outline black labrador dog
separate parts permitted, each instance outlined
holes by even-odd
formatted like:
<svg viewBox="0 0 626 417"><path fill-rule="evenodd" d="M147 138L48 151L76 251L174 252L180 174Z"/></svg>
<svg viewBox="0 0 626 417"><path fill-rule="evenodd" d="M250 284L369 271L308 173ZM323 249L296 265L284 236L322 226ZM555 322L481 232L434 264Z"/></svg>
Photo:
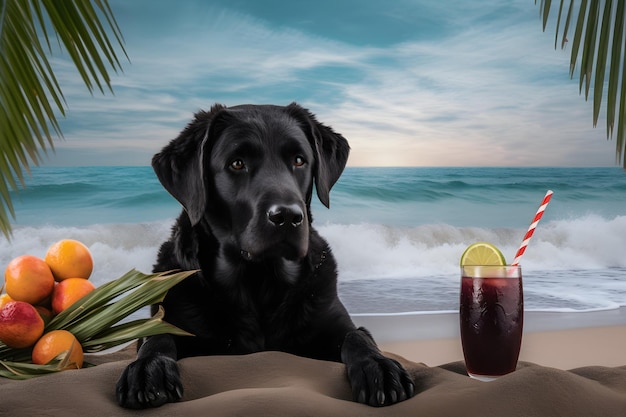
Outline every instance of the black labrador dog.
<svg viewBox="0 0 626 417"><path fill-rule="evenodd" d="M139 349L137 359L126 368L116 386L118 403L127 408L148 408L180 400L183 392L176 360L190 356L240 354L274 350L312 358L344 362L355 401L375 406L389 405L414 396L414 384L399 362L383 356L367 329L356 328L337 295L336 262L326 241L313 229L310 205L314 187L321 202L328 207L330 190L344 169L350 149L345 138L320 122L307 110L293 103L284 107L268 105L213 106L209 112L200 111L182 133L153 158L152 165L161 183L184 207L173 228L171 236L160 248L154 271L200 270L171 289L162 303L167 321L196 336L159 335L148 338Z"/></svg>

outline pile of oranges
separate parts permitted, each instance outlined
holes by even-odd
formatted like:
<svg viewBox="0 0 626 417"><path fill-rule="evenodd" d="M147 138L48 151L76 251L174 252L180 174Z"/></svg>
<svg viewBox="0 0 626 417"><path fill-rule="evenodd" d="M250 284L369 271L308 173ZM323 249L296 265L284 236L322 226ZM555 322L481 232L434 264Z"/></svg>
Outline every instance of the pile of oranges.
<svg viewBox="0 0 626 417"><path fill-rule="evenodd" d="M65 239L52 244L43 259L30 255L23 255L15 258L6 266L4 289L7 293L0 295L0 341L12 348L32 348L32 362L36 364L45 364L56 358L66 357L67 368L81 368L83 361L83 349L72 333L64 330L53 330L44 334L45 325L56 315L93 290L95 286L88 280L93 270L93 260L89 249L77 240Z"/></svg>

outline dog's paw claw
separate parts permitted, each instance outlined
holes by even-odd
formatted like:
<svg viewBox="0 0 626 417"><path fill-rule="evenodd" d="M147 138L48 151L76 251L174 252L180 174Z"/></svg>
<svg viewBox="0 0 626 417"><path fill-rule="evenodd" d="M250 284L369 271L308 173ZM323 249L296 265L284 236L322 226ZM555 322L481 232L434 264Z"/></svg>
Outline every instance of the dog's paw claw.
<svg viewBox="0 0 626 417"><path fill-rule="evenodd" d="M377 405L384 405L385 403L385 393L381 390L380 389L377 393L376 400L377 398Z"/></svg>
<svg viewBox="0 0 626 417"><path fill-rule="evenodd" d="M391 392L391 403L394 403L398 402L398 394L395 390Z"/></svg>

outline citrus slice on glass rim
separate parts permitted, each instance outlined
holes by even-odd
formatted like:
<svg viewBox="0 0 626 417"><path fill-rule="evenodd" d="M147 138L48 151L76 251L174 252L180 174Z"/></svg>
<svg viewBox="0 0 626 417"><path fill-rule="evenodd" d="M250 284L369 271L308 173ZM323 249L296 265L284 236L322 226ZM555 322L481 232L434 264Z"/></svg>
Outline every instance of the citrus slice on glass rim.
<svg viewBox="0 0 626 417"><path fill-rule="evenodd" d="M503 266L507 264L504 256L498 248L491 244L486 242L478 242L468 246L462 255L460 261L460 266L486 265L491 266Z"/></svg>

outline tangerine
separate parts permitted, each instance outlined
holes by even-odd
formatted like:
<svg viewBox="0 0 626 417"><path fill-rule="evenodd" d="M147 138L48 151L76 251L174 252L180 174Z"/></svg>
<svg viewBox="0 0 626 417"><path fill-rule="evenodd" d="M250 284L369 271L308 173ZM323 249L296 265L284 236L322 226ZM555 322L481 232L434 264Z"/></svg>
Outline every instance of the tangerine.
<svg viewBox="0 0 626 417"><path fill-rule="evenodd" d="M88 279L92 273L93 267L93 260L89 249L82 243L76 240L70 239L65 239L52 244L47 251L45 257L45 261L49 266L56 281L59 282L69 278L81 278Z"/></svg>
<svg viewBox="0 0 626 417"><path fill-rule="evenodd" d="M43 333L45 323L35 308L31 304L21 301L13 301L6 304L0 311L0 340L9 347L14 348L24 348L34 345Z"/></svg>
<svg viewBox="0 0 626 417"><path fill-rule="evenodd" d="M0 309L1 309L8 303L15 300L12 299L7 293L0 295Z"/></svg>
<svg viewBox="0 0 626 417"><path fill-rule="evenodd" d="M66 365L63 369L77 369L82 368L84 356L83 350L81 345L74 335L70 332L66 330L52 330L41 337L34 346L32 353L32 362L36 364L43 365L48 363L55 358L68 361Z"/></svg>
<svg viewBox="0 0 626 417"><path fill-rule="evenodd" d="M33 305L38 306L40 306L45 307L50 310L51 310L52 295L52 291L44 300L36 304Z"/></svg>
<svg viewBox="0 0 626 417"><path fill-rule="evenodd" d="M46 325L52 320L53 316L52 311L48 308L44 306L41 306L37 305L39 306L34 306L37 311L42 318L44 322L44 325Z"/></svg>
<svg viewBox="0 0 626 417"><path fill-rule="evenodd" d="M54 315L58 314L95 289L94 284L87 280L82 278L68 278L57 284L54 289L52 295L52 308Z"/></svg>
<svg viewBox="0 0 626 417"><path fill-rule="evenodd" d="M5 275L6 293L15 301L23 301L32 304L38 304L47 298L51 293L55 283L50 267L41 259L35 256L29 255L23 255L13 259L8 265L5 271Z"/></svg>

